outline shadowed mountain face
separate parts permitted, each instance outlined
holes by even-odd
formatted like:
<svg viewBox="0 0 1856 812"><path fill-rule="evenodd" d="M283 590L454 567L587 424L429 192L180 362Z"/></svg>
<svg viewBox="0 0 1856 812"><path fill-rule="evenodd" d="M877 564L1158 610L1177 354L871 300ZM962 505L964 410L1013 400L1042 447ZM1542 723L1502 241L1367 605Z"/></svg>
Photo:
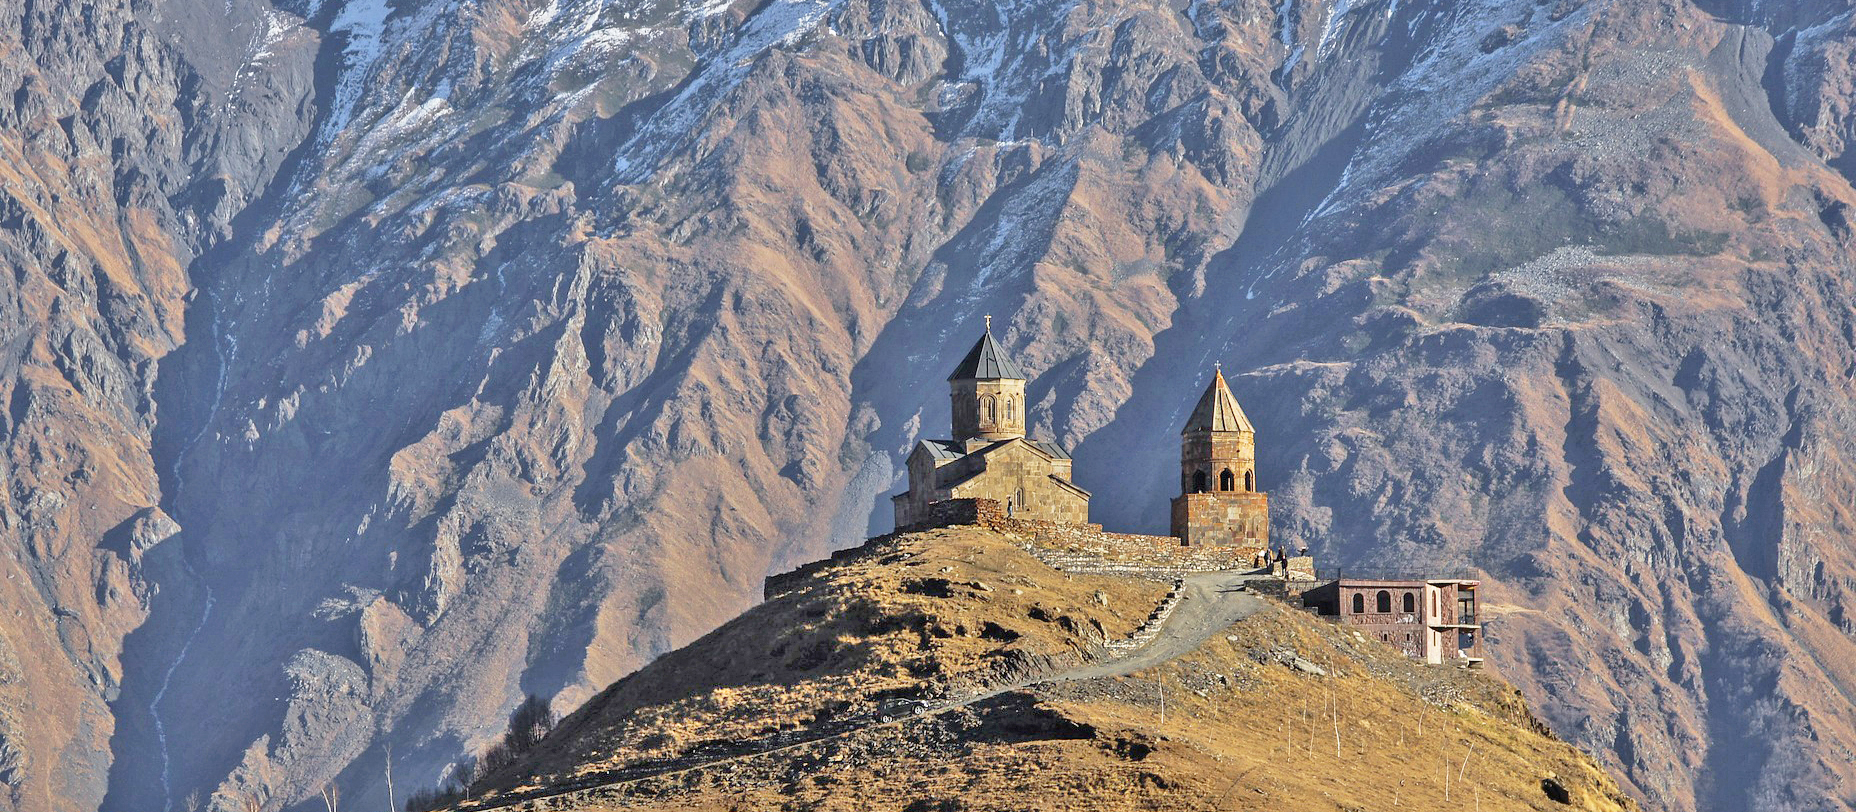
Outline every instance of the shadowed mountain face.
<svg viewBox="0 0 1856 812"><path fill-rule="evenodd" d="M1277 535L1341 563L1481 567L1491 582L1495 662L1564 737L1598 754L1656 809L1851 809L1856 778L1856 545L1846 494L1856 490L1852 261L1856 19L1842 3L1602 0L1110 2L324 0L65 4L0 0L0 396L8 496L0 506L0 805L22 809L301 808L333 781L356 808L434 781L460 753L485 745L524 692L556 697L562 709L753 604L763 575L887 527L887 499L909 444L947 424L943 379L987 314L1031 381L1033 431L1071 445L1098 518L1117 530L1161 531L1176 479L1177 430L1217 360L1259 431L1260 486L1273 494Z"/></svg>

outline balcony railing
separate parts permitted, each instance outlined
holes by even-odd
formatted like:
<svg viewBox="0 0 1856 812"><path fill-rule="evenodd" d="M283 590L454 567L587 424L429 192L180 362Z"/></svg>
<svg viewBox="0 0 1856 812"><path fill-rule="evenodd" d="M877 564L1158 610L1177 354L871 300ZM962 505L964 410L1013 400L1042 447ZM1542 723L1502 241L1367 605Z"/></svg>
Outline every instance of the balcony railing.
<svg viewBox="0 0 1856 812"><path fill-rule="evenodd" d="M1341 580L1346 579L1390 581L1469 580L1481 580L1475 571L1467 569L1411 569L1358 566L1340 567L1316 567L1315 574L1316 580Z"/></svg>

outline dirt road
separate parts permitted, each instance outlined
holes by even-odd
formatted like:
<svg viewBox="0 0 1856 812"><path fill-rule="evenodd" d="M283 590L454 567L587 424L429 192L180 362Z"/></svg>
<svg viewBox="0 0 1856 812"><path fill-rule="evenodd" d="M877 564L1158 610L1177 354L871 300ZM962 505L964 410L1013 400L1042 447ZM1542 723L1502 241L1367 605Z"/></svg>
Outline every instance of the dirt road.
<svg viewBox="0 0 1856 812"><path fill-rule="evenodd" d="M1182 598L1152 641L1122 657L1078 667L1034 681L1030 684L1083 680L1126 675L1167 661L1195 650L1213 635L1260 610L1265 605L1260 597L1245 590L1245 583L1261 576L1236 573L1207 573L1186 578L1182 586Z"/></svg>

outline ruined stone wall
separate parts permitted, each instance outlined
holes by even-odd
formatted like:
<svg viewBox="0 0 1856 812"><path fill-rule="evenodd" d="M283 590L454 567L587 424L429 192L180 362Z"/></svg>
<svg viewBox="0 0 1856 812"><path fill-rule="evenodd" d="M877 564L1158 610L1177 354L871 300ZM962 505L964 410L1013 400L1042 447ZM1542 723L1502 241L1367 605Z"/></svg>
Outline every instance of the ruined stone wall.
<svg viewBox="0 0 1856 812"><path fill-rule="evenodd" d="M982 517L996 512L1001 519L1000 504L991 500L969 499L948 499L927 504L916 512L916 521L906 525L898 525L895 533L912 532L940 527L982 524Z"/></svg>
<svg viewBox="0 0 1856 812"><path fill-rule="evenodd" d="M897 532L910 532L956 525L975 525L1005 533L1030 534L1046 538L1056 538L1077 535L1122 535L1104 533L1099 524L1057 522L1023 517L1007 517L1004 503L996 499L977 497L963 497L939 501L927 505L920 513L921 520L909 526L897 528Z"/></svg>
<svg viewBox="0 0 1856 812"><path fill-rule="evenodd" d="M897 532L869 539L862 545L835 551L829 558L811 562L786 572L768 576L763 580L763 599L768 599L788 591L804 582L817 572L835 563L853 560L874 554L884 547L884 543L894 538Z"/></svg>

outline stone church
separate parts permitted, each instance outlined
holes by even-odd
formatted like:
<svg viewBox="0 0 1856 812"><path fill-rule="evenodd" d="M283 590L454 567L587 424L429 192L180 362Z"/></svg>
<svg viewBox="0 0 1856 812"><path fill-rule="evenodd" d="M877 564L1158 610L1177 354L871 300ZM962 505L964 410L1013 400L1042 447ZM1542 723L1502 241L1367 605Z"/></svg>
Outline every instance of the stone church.
<svg viewBox="0 0 1856 812"><path fill-rule="evenodd" d="M999 502L1009 518L1070 523L1087 523L1090 493L1071 482L1072 461L1067 451L1055 442L1026 438L1026 375L1000 348L988 329L948 378L952 403L952 439L920 441L907 459L909 490L893 497L896 527L907 527L931 522L930 505L948 500L983 499Z"/></svg>
<svg viewBox="0 0 1856 812"><path fill-rule="evenodd" d="M1026 374L998 346L988 328L948 379L952 404L952 439L919 441L907 460L909 490L892 497L897 528L929 526L949 520L935 510L959 504L996 503L1006 519L1087 525L1090 493L1071 482L1072 459L1058 443L1026 437ZM1256 489L1254 430L1219 371L1182 428L1181 495L1172 501L1172 536L1181 545L1266 549L1269 537L1267 495Z"/></svg>

